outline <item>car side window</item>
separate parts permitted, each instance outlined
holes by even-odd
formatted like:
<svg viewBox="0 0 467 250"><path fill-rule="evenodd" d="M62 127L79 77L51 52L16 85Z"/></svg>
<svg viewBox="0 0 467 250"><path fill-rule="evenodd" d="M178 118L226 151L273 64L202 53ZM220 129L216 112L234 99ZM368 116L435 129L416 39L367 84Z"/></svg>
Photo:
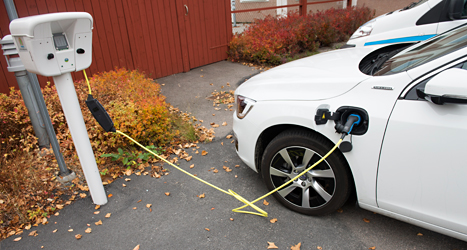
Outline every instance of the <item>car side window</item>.
<svg viewBox="0 0 467 250"><path fill-rule="evenodd" d="M407 100L414 100L425 101L425 100L418 97L416 91L417 88L421 88L424 89L427 82L432 79L435 75L432 76L424 80L413 87L412 88L407 94L404 99ZM467 61L456 65L450 68L459 68L467 70Z"/></svg>

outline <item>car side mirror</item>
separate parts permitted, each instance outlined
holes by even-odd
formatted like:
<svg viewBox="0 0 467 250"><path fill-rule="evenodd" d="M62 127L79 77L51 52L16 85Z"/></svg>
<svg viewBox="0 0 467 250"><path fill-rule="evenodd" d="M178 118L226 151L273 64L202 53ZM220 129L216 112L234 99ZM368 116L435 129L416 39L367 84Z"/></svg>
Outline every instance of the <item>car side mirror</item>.
<svg viewBox="0 0 467 250"><path fill-rule="evenodd" d="M425 99L435 104L440 105L451 103L452 104L467 104L467 70L455 68L453 68L444 71L435 76L430 80L426 83L425 88L417 88L417 96L420 98Z"/></svg>
<svg viewBox="0 0 467 250"><path fill-rule="evenodd" d="M462 16L464 9L464 0L451 0L449 4L449 18L452 20L456 20L463 19L467 18L467 16Z"/></svg>

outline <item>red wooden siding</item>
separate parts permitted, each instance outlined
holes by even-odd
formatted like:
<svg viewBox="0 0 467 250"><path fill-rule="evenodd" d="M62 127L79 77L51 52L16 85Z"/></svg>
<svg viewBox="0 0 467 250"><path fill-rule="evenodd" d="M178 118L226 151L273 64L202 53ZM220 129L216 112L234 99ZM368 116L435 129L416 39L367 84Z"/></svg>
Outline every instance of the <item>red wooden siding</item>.
<svg viewBox="0 0 467 250"><path fill-rule="evenodd" d="M153 79L185 71L197 67L226 59L227 44L231 37L230 0L159 0L155 1L137 0L103 0L99 1L87 0L15 0L15 4L19 17L58 12L84 11L90 13L94 18L93 31L93 61L91 66L87 71L88 75L111 70L117 67L123 67L131 70L136 69L144 72ZM8 72L5 60L1 58L0 63L0 92L7 93L10 86L18 87L13 73ZM9 20L4 5L0 2L0 38L10 33L8 28ZM53 79L39 76L41 87ZM74 79L82 79L84 75L80 72L73 73ZM189 8L189 12L186 16L185 5Z"/></svg>

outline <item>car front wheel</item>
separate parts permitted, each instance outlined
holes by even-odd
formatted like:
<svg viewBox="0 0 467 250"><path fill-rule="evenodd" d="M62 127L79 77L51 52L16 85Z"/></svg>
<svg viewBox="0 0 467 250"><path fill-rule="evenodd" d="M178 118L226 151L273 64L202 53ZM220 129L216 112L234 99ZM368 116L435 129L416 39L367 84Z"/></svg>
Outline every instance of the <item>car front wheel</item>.
<svg viewBox="0 0 467 250"><path fill-rule="evenodd" d="M337 152L333 152L330 156L305 174L273 194L276 199L282 204L292 210L303 214L312 215L324 215L333 212L342 206L348 198L351 191L350 171L345 162L342 155ZM269 143L264 152L261 167L263 178L269 190L273 190L301 173L319 160L330 151L334 145L329 141L318 134L303 130L289 130L280 134Z"/></svg>

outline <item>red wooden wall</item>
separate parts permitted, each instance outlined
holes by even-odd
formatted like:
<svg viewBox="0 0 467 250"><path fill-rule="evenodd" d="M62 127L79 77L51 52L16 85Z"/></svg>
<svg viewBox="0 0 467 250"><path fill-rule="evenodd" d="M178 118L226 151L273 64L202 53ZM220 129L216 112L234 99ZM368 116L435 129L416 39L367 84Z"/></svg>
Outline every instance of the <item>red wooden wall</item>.
<svg viewBox="0 0 467 250"><path fill-rule="evenodd" d="M123 67L131 70L137 69L146 73L149 77L157 78L181 72L185 72L193 68L226 59L227 44L231 37L232 31L230 16L230 0L158 0L154 1L140 0L101 0L97 1L87 0L14 0L19 17L56 12L84 11L90 13L93 17L93 63L87 71L88 75L111 70L117 67ZM17 86L14 74L7 71L5 58L0 58L0 92L7 93L10 86ZM3 3L0 1L0 38L10 33L8 28L9 20ZM42 86L53 79L37 76ZM80 79L84 76L81 72L73 74L75 79ZM186 8L189 10L187 15Z"/></svg>

